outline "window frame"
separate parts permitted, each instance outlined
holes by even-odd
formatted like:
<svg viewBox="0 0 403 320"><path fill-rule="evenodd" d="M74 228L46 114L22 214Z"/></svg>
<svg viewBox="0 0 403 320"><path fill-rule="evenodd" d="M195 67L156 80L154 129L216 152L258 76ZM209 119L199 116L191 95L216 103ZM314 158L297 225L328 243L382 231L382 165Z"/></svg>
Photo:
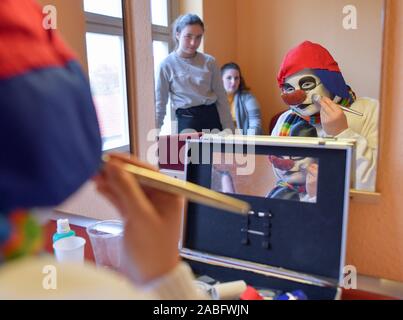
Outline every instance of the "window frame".
<svg viewBox="0 0 403 320"><path fill-rule="evenodd" d="M84 11L86 28L86 33L94 33L108 35L121 36L125 42L124 27L124 0L122 0L122 18L103 15L101 14ZM123 46L125 67L124 69L126 84L125 93L126 95L127 115L125 115L125 120L127 120L127 124L129 132L129 144L120 147L109 149L102 152L106 153L119 152L124 152L128 153L133 151L134 147L132 141L132 123L130 115L131 106L130 104L130 100L128 96L128 88L127 61L126 48L125 43Z"/></svg>
<svg viewBox="0 0 403 320"><path fill-rule="evenodd" d="M168 26L156 25L152 23L152 18L151 20L152 38L152 42L157 41L164 42L168 43L168 54L172 52L175 48L175 44L173 38L172 29L175 19L179 16L180 10L179 4L179 0L167 0L167 21ZM165 119L169 119L170 124L165 124L168 126L166 130L172 133L172 125L174 118L173 114L171 109L167 110L167 115ZM148 0L150 3L150 8L152 8L151 1L153 0Z"/></svg>
<svg viewBox="0 0 403 320"><path fill-rule="evenodd" d="M123 18L112 17L94 13L86 12L85 11L86 27L86 32L100 33L105 34L124 36L123 25Z"/></svg>

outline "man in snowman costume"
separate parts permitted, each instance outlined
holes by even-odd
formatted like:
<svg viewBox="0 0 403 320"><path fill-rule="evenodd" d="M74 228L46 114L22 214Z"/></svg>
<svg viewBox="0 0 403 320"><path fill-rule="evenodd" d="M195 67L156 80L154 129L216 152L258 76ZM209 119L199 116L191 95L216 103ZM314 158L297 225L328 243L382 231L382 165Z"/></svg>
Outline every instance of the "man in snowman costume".
<svg viewBox="0 0 403 320"><path fill-rule="evenodd" d="M353 188L374 191L375 187L377 152L378 154L378 124L379 102L370 98L357 98L352 90L346 83L337 63L328 51L319 44L305 41L288 52L281 65L277 78L284 102L289 106L289 110L280 116L272 132L272 136L332 137L352 139L356 140L356 146L355 173L352 177ZM345 112L340 106L356 111L357 113Z"/></svg>

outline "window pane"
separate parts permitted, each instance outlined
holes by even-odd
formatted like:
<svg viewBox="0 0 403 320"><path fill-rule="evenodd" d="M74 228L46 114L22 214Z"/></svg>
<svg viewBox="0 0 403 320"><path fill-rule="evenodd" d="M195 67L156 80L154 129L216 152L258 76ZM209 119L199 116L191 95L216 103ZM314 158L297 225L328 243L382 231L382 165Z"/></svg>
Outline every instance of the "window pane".
<svg viewBox="0 0 403 320"><path fill-rule="evenodd" d="M113 17L122 18L122 4L121 0L84 0L84 10L87 12L93 13L100 14Z"/></svg>
<svg viewBox="0 0 403 320"><path fill-rule="evenodd" d="M167 28L168 24L168 5L167 0L151 0L151 2L152 24L157 25L166 26Z"/></svg>
<svg viewBox="0 0 403 320"><path fill-rule="evenodd" d="M168 42L164 41L158 41L154 40L153 43L153 48L154 64L154 68L155 76L158 71L160 63L168 56L169 52L169 47Z"/></svg>
<svg viewBox="0 0 403 320"><path fill-rule="evenodd" d="M168 42L164 41L160 41L154 40L153 43L154 68L155 78L156 80L158 69L159 71L159 66L163 59L168 56L169 52L169 47ZM164 119L164 122L161 128L160 134L163 135L169 135L173 132L172 123L171 112L170 103L168 102L166 115Z"/></svg>
<svg viewBox="0 0 403 320"><path fill-rule="evenodd" d="M129 145L128 111L127 106L126 82L124 52L123 37L119 36L93 33L86 33L89 74L90 82L101 130L103 145L103 150L107 150L124 146Z"/></svg>

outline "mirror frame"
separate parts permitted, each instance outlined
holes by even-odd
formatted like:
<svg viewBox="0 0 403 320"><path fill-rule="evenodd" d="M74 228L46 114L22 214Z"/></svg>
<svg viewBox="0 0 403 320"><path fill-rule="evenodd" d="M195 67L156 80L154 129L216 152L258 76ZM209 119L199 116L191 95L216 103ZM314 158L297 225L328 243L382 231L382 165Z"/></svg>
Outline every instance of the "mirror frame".
<svg viewBox="0 0 403 320"><path fill-rule="evenodd" d="M141 111L139 106L148 104L152 101L146 98L147 104L140 103L138 97L144 97L144 91L151 92L152 100L154 99L154 82L153 75L154 75L152 63L147 63L147 66L140 67L144 72L146 68L152 76L152 79L143 79L139 84L139 73L146 74L137 70L137 63L145 53L139 55L136 50L140 42L145 41L152 41L150 37L143 35L149 33L144 31L145 19L149 19L148 24L151 29L151 17L150 8L144 9L144 5L151 0L123 0L125 35L125 44L129 105L131 152L145 160L146 148L151 143L142 141L145 136L146 128L151 129L150 124L154 124L155 110L145 113ZM388 10L389 6L389 0L383 0L382 19L382 43L381 64L380 77L381 81L380 94L379 128L378 139L380 141L384 126L382 126L382 107L385 101L386 94L385 89L385 80L387 76L385 64L385 58L387 50L386 39L389 20ZM381 195L379 188L379 178L380 152L378 152L375 192L364 191L353 189L350 190L350 197L351 201L358 202L372 203L376 202L380 199ZM138 11L148 11L147 14L142 16L141 21L136 21L135 17L139 18ZM140 35L138 29L142 29L143 36Z"/></svg>
<svg viewBox="0 0 403 320"><path fill-rule="evenodd" d="M389 3L390 0L383 0L382 13L381 11L382 19L381 17L382 23L381 27L382 29L382 42L381 65L380 80L381 78L379 106L380 105L379 113L378 126L378 142L377 169L375 187L375 192L372 192L354 189L350 189L350 197L351 201L363 203L378 203L380 200L382 195L379 188L379 183L380 171L379 169L381 160L379 151L381 147L380 143L384 128L382 124L382 107L386 100L386 90L385 81L387 77L387 73L385 60L388 52L387 43L386 39L389 28L388 24L390 23L390 14L388 13Z"/></svg>

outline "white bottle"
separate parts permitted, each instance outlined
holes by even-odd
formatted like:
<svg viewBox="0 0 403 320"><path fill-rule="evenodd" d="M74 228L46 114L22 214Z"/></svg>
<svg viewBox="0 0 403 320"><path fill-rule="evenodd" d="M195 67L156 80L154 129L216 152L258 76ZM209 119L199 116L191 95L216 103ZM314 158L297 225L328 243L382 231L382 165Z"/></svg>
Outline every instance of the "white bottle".
<svg viewBox="0 0 403 320"><path fill-rule="evenodd" d="M74 231L75 230L71 230L68 219L58 219L57 222L57 231L53 236L53 243L63 238L74 236L76 235Z"/></svg>

